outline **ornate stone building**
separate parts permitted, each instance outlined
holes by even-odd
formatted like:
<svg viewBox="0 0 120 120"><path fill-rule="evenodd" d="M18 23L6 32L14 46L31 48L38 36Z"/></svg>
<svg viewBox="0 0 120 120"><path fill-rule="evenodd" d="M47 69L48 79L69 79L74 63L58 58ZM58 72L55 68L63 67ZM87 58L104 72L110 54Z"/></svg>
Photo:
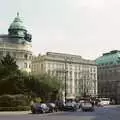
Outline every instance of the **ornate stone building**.
<svg viewBox="0 0 120 120"><path fill-rule="evenodd" d="M77 96L81 96L85 93L92 96L96 96L97 94L97 66L95 62L95 61L88 60L84 59L80 56L74 55L58 53L48 52L47 53L46 55L38 55L37 57L33 57L32 64L32 73L34 74L47 73L54 76L57 76L60 81L64 84L65 84L65 76L66 78L66 93L68 100L69 98L73 98L73 99ZM64 95L64 90L63 92L63 97Z"/></svg>
<svg viewBox="0 0 120 120"><path fill-rule="evenodd" d="M107 53L104 53L103 56L100 57L96 59L96 62L98 66L98 96L101 97L107 97L113 99L118 103L120 103L120 51L116 50L114 50Z"/></svg>
<svg viewBox="0 0 120 120"><path fill-rule="evenodd" d="M24 26L22 21L21 20L19 16L19 13L17 13L17 15L14 20L9 27L8 32L8 34L6 34L0 35L0 57L2 60L2 57L9 53L11 56L15 58L16 62L19 67L19 69L29 72L31 72L31 62L32 54L31 47L32 49L31 40L32 36L29 34L28 34L27 30Z"/></svg>

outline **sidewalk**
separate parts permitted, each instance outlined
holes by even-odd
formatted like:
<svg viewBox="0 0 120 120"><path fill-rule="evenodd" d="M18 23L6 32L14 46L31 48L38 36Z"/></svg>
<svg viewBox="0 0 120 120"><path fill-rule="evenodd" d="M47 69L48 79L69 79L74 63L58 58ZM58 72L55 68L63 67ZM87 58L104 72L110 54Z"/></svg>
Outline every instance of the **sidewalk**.
<svg viewBox="0 0 120 120"><path fill-rule="evenodd" d="M0 115L21 115L30 114L32 112L30 111L2 111L1 110Z"/></svg>
<svg viewBox="0 0 120 120"><path fill-rule="evenodd" d="M0 115L40 115L45 116L43 115L47 116L45 115L50 115L62 113L62 111L50 113L40 114L31 114L31 111L2 111L1 110Z"/></svg>
<svg viewBox="0 0 120 120"><path fill-rule="evenodd" d="M110 108L108 107L113 108L120 108L120 105L107 105L103 107L106 108Z"/></svg>

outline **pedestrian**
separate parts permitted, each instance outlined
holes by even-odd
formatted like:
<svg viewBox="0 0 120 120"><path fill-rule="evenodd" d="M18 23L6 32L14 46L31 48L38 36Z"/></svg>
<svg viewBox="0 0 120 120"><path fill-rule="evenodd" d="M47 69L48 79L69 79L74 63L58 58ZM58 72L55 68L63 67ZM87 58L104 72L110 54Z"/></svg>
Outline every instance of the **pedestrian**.
<svg viewBox="0 0 120 120"><path fill-rule="evenodd" d="M91 101L92 107L94 107L94 101Z"/></svg>

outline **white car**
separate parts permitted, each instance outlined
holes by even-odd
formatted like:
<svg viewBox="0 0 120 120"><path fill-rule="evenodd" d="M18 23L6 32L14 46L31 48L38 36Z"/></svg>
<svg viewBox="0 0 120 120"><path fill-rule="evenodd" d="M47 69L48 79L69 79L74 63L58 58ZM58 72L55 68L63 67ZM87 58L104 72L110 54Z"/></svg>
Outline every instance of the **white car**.
<svg viewBox="0 0 120 120"><path fill-rule="evenodd" d="M97 104L101 106L109 105L110 103L110 99L108 98L99 98L100 102Z"/></svg>

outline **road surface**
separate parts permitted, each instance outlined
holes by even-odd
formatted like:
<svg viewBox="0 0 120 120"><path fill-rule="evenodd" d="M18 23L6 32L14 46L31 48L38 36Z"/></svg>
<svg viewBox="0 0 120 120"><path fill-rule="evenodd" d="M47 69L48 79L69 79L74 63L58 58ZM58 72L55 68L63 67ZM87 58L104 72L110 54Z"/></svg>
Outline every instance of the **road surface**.
<svg viewBox="0 0 120 120"><path fill-rule="evenodd" d="M74 112L63 112L44 114L35 114L35 115L28 113L30 114L24 112L19 114L19 112L10 113L0 112L0 120L120 120L120 107L118 106L107 106L109 107L97 108L96 107L95 112L83 112L79 110L80 111Z"/></svg>

